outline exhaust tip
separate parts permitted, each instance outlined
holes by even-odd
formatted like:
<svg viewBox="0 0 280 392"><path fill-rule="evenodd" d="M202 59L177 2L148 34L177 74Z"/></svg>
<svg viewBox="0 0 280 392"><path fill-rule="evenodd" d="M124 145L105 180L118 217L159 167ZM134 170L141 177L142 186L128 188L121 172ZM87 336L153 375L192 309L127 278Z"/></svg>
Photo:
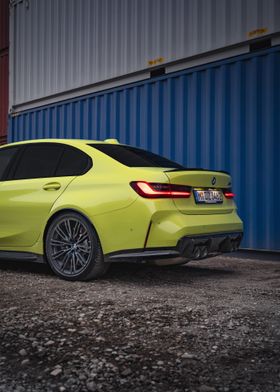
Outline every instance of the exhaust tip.
<svg viewBox="0 0 280 392"><path fill-rule="evenodd" d="M201 246L201 253L200 258L206 258L208 255L208 250L207 246L203 246L202 248Z"/></svg>
<svg viewBox="0 0 280 392"><path fill-rule="evenodd" d="M199 246L195 246L193 253L193 258L195 259L199 259L201 256L201 250Z"/></svg>

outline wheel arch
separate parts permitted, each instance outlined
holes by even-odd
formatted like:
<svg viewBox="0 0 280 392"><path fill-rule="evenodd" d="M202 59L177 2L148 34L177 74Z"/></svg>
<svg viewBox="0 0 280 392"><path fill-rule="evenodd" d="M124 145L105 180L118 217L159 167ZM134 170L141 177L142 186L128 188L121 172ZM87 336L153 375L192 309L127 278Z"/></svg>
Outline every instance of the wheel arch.
<svg viewBox="0 0 280 392"><path fill-rule="evenodd" d="M102 250L102 242L101 244L100 238L96 229L93 223L88 217L87 215L80 211L75 209L76 208L64 208L53 213L49 218L45 226L43 234L43 247L44 253L45 255L45 251L46 239L47 233L52 222L59 216L68 213L75 213L86 219L94 231L97 236L100 245Z"/></svg>

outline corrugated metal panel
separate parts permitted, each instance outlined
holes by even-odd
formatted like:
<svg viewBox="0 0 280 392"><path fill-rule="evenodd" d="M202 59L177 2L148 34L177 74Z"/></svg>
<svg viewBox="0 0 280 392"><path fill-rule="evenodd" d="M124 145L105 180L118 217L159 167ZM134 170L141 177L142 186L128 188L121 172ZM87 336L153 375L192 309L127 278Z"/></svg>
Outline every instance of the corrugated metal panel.
<svg viewBox="0 0 280 392"><path fill-rule="evenodd" d="M9 0L1 0L0 3L0 145L5 144L7 139L8 113L8 57L9 35Z"/></svg>
<svg viewBox="0 0 280 392"><path fill-rule="evenodd" d="M9 45L9 0L1 0L0 3L0 51L4 49L7 49Z"/></svg>
<svg viewBox="0 0 280 392"><path fill-rule="evenodd" d="M201 167L231 171L240 213L245 223L245 235L242 247L258 249L280 250L280 205L279 201L280 187L280 156L279 152L280 140L280 47L252 55L247 55L152 80L92 95L23 113L11 119L11 127L10 140L16 140L51 137L104 139L109 138L118 138L121 142L143 147L171 158L190 167Z"/></svg>
<svg viewBox="0 0 280 392"><path fill-rule="evenodd" d="M6 139L8 123L8 50L4 51L6 52L1 52L0 55L0 142Z"/></svg>
<svg viewBox="0 0 280 392"><path fill-rule="evenodd" d="M242 42L252 38L280 31L280 0L95 0L85 0L81 1L71 0L30 0L15 3L11 11L12 38L11 85L10 107L56 94L147 69L150 61L155 65L164 64Z"/></svg>

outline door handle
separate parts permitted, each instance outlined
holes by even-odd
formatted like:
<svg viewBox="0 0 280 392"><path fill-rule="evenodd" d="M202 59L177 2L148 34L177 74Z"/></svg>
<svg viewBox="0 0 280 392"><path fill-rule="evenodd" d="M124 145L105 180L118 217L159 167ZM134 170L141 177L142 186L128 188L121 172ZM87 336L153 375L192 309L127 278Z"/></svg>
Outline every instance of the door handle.
<svg viewBox="0 0 280 392"><path fill-rule="evenodd" d="M44 190L49 191L59 190L61 188L61 184L57 182L52 182L45 184L43 187Z"/></svg>

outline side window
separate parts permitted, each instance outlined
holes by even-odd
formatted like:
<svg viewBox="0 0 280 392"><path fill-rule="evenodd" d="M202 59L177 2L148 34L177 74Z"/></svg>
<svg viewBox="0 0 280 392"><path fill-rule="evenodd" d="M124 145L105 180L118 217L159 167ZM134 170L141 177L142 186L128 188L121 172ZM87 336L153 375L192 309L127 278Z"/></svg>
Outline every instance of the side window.
<svg viewBox="0 0 280 392"><path fill-rule="evenodd" d="M4 174L9 165L12 162L13 156L14 158L18 150L18 147L9 147L0 150L0 180L2 180Z"/></svg>
<svg viewBox="0 0 280 392"><path fill-rule="evenodd" d="M90 168L91 164L90 158L83 152L73 147L65 146L65 148L57 170L56 171L55 176L75 176L83 174Z"/></svg>
<svg viewBox="0 0 280 392"><path fill-rule="evenodd" d="M13 176L11 177L16 180L21 179L37 178L52 177L55 175L55 170L63 152L64 146L59 144L49 143L42 143L40 144L30 144L25 147L23 152L17 165Z"/></svg>

